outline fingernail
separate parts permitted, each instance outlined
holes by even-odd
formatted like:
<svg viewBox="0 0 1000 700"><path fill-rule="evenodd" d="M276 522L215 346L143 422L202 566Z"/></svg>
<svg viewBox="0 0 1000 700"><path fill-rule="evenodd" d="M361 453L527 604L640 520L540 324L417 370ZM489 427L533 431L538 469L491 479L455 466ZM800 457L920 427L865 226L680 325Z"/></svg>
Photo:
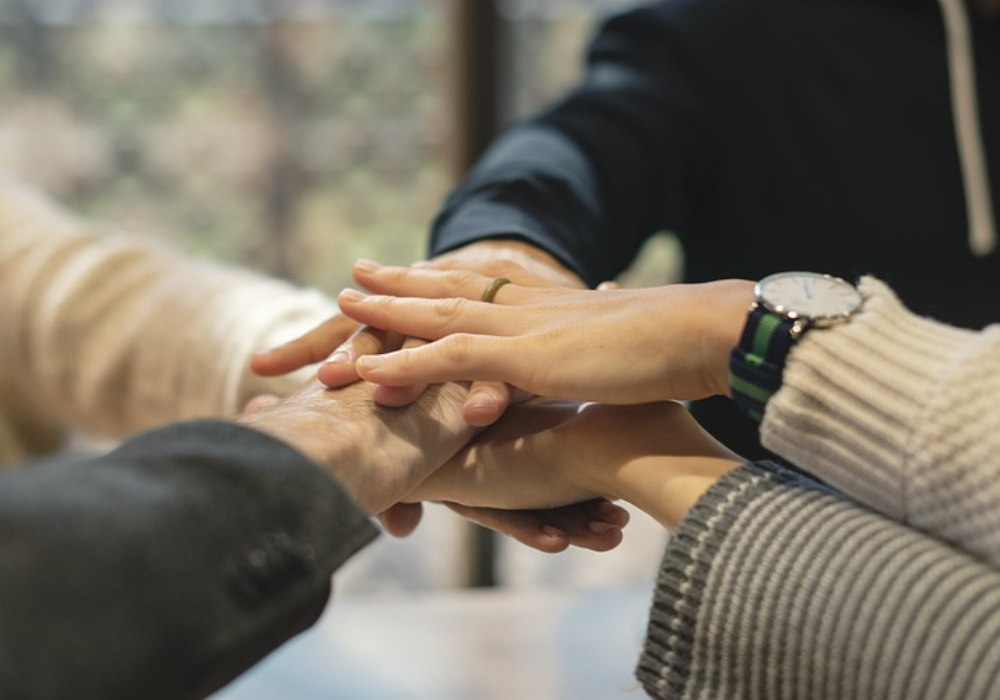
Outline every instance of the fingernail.
<svg viewBox="0 0 1000 700"><path fill-rule="evenodd" d="M339 350L329 356L324 362L328 364L346 364L350 362L350 356L348 352Z"/></svg>
<svg viewBox="0 0 1000 700"><path fill-rule="evenodd" d="M562 530L552 526L548 525L542 527L542 531L546 536L560 538L566 537L566 533Z"/></svg>
<svg viewBox="0 0 1000 700"><path fill-rule="evenodd" d="M609 501L605 500L600 502L598 508L599 512L603 515L609 515L616 514L620 510L620 506L617 506Z"/></svg>
<svg viewBox="0 0 1000 700"><path fill-rule="evenodd" d="M358 270L367 271L374 271L381 267L377 262L371 260L365 259L360 259L354 263L354 268Z"/></svg>
<svg viewBox="0 0 1000 700"><path fill-rule="evenodd" d="M360 360L356 363L365 369L374 369L380 367L384 362L384 358L379 355L367 355L358 359Z"/></svg>
<svg viewBox="0 0 1000 700"><path fill-rule="evenodd" d="M359 291L351 288L346 288L340 292L339 299L348 301L359 302L365 299L366 295Z"/></svg>
<svg viewBox="0 0 1000 700"><path fill-rule="evenodd" d="M588 526L591 532L598 534L604 534L619 529L618 527L612 524L601 521L591 521Z"/></svg>
<svg viewBox="0 0 1000 700"><path fill-rule="evenodd" d="M475 392L467 399L467 408L472 411L477 412L493 412L499 404L498 400L492 392L484 391L486 392Z"/></svg>

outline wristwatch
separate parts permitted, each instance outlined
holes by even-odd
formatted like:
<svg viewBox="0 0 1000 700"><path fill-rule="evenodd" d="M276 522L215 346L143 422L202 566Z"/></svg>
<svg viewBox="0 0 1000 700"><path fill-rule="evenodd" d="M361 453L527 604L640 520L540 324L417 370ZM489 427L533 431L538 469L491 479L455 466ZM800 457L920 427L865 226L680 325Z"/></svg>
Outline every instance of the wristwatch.
<svg viewBox="0 0 1000 700"><path fill-rule="evenodd" d="M834 325L849 320L861 306L862 298L856 286L838 277L813 272L783 272L764 277L755 286L755 301L750 307L746 324L739 343L730 355L730 386L733 399L744 411L758 422L762 420L766 404L780 386L787 355L796 341L809 329Z"/></svg>

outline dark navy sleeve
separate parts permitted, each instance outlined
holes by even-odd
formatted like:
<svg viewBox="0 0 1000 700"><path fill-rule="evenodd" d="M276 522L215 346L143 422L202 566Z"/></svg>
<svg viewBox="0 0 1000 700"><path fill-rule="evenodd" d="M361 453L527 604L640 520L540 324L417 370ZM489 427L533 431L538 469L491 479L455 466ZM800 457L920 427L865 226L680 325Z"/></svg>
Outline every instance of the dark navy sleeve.
<svg viewBox="0 0 1000 700"><path fill-rule="evenodd" d="M592 285L614 277L630 263L650 235L677 226L686 214L685 203L698 200L690 191L701 187L704 138L700 135L699 98L693 84L696 71L687 49L693 39L674 23L666 4L619 15L606 23L590 47L585 81L557 105L502 135L445 204L433 225L431 251L434 255L483 238L512 238L530 242L548 251Z"/></svg>

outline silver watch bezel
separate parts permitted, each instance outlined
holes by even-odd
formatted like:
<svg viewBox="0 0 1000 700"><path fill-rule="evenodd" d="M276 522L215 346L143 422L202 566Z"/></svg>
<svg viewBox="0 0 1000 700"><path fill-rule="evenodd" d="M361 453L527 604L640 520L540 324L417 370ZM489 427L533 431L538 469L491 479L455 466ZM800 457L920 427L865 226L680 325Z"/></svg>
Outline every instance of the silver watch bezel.
<svg viewBox="0 0 1000 700"><path fill-rule="evenodd" d="M827 274L801 271L790 271L769 275L756 282L754 289L756 302L770 312L794 322L792 332L796 336L807 328L816 327L827 327L845 322L857 312L863 301L860 293L855 285L839 277ZM773 297L776 288L779 292L783 287L775 287L775 282L785 284L795 279L834 286L841 298L837 304L818 310L806 310L802 307L789 304L785 299Z"/></svg>

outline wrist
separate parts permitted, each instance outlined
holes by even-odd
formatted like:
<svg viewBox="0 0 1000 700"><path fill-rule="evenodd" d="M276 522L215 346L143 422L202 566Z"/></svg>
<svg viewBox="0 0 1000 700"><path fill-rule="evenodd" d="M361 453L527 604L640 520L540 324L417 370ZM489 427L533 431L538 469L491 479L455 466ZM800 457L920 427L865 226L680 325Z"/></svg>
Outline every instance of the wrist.
<svg viewBox="0 0 1000 700"><path fill-rule="evenodd" d="M730 355L739 342L747 317L748 311L754 300L754 282L746 280L723 280L702 285L708 297L704 301L705 312L701 314L704 324L701 336L703 365L706 383L710 388L710 395L730 395L729 374Z"/></svg>
<svg viewBox="0 0 1000 700"><path fill-rule="evenodd" d="M670 532L676 532L687 515L701 497L724 475L746 461L731 453L712 456L683 456L651 455L637 461L621 475L628 492L621 499L632 504L652 517Z"/></svg>
<svg viewBox="0 0 1000 700"><path fill-rule="evenodd" d="M703 429L682 405L671 402L638 405L622 417L621 431L615 431L621 447L616 456L602 461L604 467L582 477L580 486L611 500L623 500L632 504L652 517L669 530L674 531L700 497L723 475L746 461L716 440Z"/></svg>

